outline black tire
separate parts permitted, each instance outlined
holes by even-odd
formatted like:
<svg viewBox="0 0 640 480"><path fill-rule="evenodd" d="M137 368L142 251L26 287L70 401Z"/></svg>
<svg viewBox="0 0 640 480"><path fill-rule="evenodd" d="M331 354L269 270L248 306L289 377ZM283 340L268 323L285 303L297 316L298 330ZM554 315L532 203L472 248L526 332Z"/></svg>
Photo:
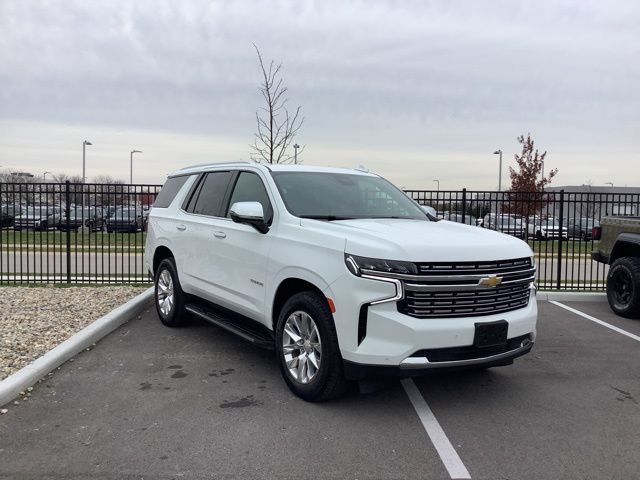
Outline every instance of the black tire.
<svg viewBox="0 0 640 480"><path fill-rule="evenodd" d="M312 291L306 291L294 295L287 300L280 312L276 326L276 349L279 365L284 379L288 386L294 394L307 401L318 402L334 399L344 394L347 390L350 384L344 377L342 359L332 315L326 299L321 295ZM311 380L307 383L298 382L289 371L285 362L283 344L283 333L286 322L290 315L298 311L306 312L313 320L319 333L321 344L321 359L319 368Z"/></svg>
<svg viewBox="0 0 640 480"><path fill-rule="evenodd" d="M158 266L154 276L154 301L157 313L163 324L169 327L178 327L183 326L187 323L189 318L184 308L184 303L185 296L180 286L174 259L170 257L162 260ZM172 284L173 301L171 307L165 313L161 307L161 297L162 293L158 293L162 290L160 284L163 280L165 271L170 276Z"/></svg>
<svg viewBox="0 0 640 480"><path fill-rule="evenodd" d="M535 239L539 241L542 241L543 239L543 235L542 237L541 231L536 231L535 234Z"/></svg>
<svg viewBox="0 0 640 480"><path fill-rule="evenodd" d="M607 298L610 306L614 313L624 317L633 318L640 318L640 257L622 257L615 260L611 266L607 278Z"/></svg>

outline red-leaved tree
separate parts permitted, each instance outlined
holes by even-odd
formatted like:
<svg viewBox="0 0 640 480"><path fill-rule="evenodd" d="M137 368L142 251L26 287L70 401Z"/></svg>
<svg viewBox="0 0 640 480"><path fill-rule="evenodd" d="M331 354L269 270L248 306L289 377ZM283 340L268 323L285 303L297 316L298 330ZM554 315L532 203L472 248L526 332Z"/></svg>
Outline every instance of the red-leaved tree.
<svg viewBox="0 0 640 480"><path fill-rule="evenodd" d="M525 216L535 214L541 210L546 202L544 195L544 189L558 173L557 169L549 169L547 176L542 175L547 151L540 153L535 147L530 134L525 138L523 134L517 138L522 147L522 154L515 154L516 168L508 167L511 180L511 185L508 196L509 200L509 213Z"/></svg>

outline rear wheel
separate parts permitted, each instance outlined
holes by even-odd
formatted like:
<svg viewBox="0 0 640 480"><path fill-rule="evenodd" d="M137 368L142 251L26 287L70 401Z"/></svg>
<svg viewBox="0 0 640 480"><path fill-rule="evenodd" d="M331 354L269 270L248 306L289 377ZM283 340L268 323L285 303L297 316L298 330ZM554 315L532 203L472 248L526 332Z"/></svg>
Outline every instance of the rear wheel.
<svg viewBox="0 0 640 480"><path fill-rule="evenodd" d="M180 286L174 259L170 257L161 261L156 270L154 279L155 297L155 304L158 315L163 324L170 327L178 327L187 324L188 317L184 309L184 294Z"/></svg>
<svg viewBox="0 0 640 480"><path fill-rule="evenodd" d="M312 291L297 293L287 301L280 312L276 328L276 346L281 372L289 388L298 396L308 401L326 401L342 395L347 389L349 384L344 377L337 336L327 301L322 295Z"/></svg>
<svg viewBox="0 0 640 480"><path fill-rule="evenodd" d="M607 278L607 298L611 308L618 315L631 318L640 318L640 258L636 257L622 257L615 260L611 266Z"/></svg>

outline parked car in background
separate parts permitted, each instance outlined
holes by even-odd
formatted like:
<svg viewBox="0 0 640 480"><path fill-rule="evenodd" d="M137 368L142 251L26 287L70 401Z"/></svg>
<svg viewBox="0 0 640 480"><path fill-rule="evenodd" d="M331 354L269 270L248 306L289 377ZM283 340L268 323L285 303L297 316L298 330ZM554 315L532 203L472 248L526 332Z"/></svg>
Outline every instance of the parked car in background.
<svg viewBox="0 0 640 480"><path fill-rule="evenodd" d="M15 217L22 215L25 209L21 206L16 204L9 204L5 205L0 205L0 228L10 227L14 226Z"/></svg>
<svg viewBox="0 0 640 480"><path fill-rule="evenodd" d="M548 217L543 219L537 216L530 216L528 219L528 231L529 237L539 240L558 239L561 235L563 239L568 238L568 230L566 226L560 227L558 220L552 217Z"/></svg>
<svg viewBox="0 0 640 480"><path fill-rule="evenodd" d="M117 208L117 207L113 206L109 206L97 205L95 207L97 217L100 218L106 223L106 220L114 214Z"/></svg>
<svg viewBox="0 0 640 480"><path fill-rule="evenodd" d="M463 223L469 225L476 225L476 217L466 214L463 222L463 216L459 213L450 213L444 216L444 220L446 220L458 223Z"/></svg>
<svg viewBox="0 0 640 480"><path fill-rule="evenodd" d="M568 236L574 238L578 238L581 240L588 241L592 239L592 232L594 227L600 226L599 221L592 218L581 217L579 218L573 218L568 220L567 225Z"/></svg>
<svg viewBox="0 0 640 480"><path fill-rule="evenodd" d="M511 216L513 215L505 214L500 214L490 213L485 215L483 222L483 227L486 228L499 231L506 234L514 236L523 240L526 236L526 231L522 223Z"/></svg>
<svg viewBox="0 0 640 480"><path fill-rule="evenodd" d="M76 207L70 211L68 222L64 214L57 225L58 230L63 231L69 230L76 231L83 227L87 228L91 231L97 231L102 229L103 227L104 220L98 216L98 213L95 207L85 207L87 208Z"/></svg>
<svg viewBox="0 0 640 480"><path fill-rule="evenodd" d="M143 213L141 209L132 207L122 207L115 210L114 214L106 220L106 226L107 232L129 232L133 233L143 229L144 224Z"/></svg>
<svg viewBox="0 0 640 480"><path fill-rule="evenodd" d="M22 213L14 218L14 229L17 230L30 229L44 231L50 228L55 228L61 217L61 208L48 205L38 205L34 206L26 207Z"/></svg>

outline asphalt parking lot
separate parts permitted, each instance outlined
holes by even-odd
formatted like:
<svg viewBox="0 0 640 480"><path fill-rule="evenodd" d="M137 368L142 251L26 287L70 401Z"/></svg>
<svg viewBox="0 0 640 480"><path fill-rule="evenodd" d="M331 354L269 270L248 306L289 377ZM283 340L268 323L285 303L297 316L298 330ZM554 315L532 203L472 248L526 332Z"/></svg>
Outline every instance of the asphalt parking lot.
<svg viewBox="0 0 640 480"><path fill-rule="evenodd" d="M288 392L271 353L255 348L215 327L196 322L183 330L163 328L151 310L120 328L88 352L84 352L35 387L30 400L9 408L10 412L0 418L0 478L226 478L445 479L461 476L460 467L473 479L628 479L640 476L640 321L615 317L604 303L563 303L593 318L589 319L553 303L541 302L537 342L532 353L515 361L515 365L482 371L439 374L415 379L419 399L410 399L405 390L413 385L391 380L371 394L354 392L342 400L323 404L308 404ZM424 423L416 411L424 407L433 417ZM448 442L454 453L452 458L443 447ZM612 330L595 319L617 328Z"/></svg>

